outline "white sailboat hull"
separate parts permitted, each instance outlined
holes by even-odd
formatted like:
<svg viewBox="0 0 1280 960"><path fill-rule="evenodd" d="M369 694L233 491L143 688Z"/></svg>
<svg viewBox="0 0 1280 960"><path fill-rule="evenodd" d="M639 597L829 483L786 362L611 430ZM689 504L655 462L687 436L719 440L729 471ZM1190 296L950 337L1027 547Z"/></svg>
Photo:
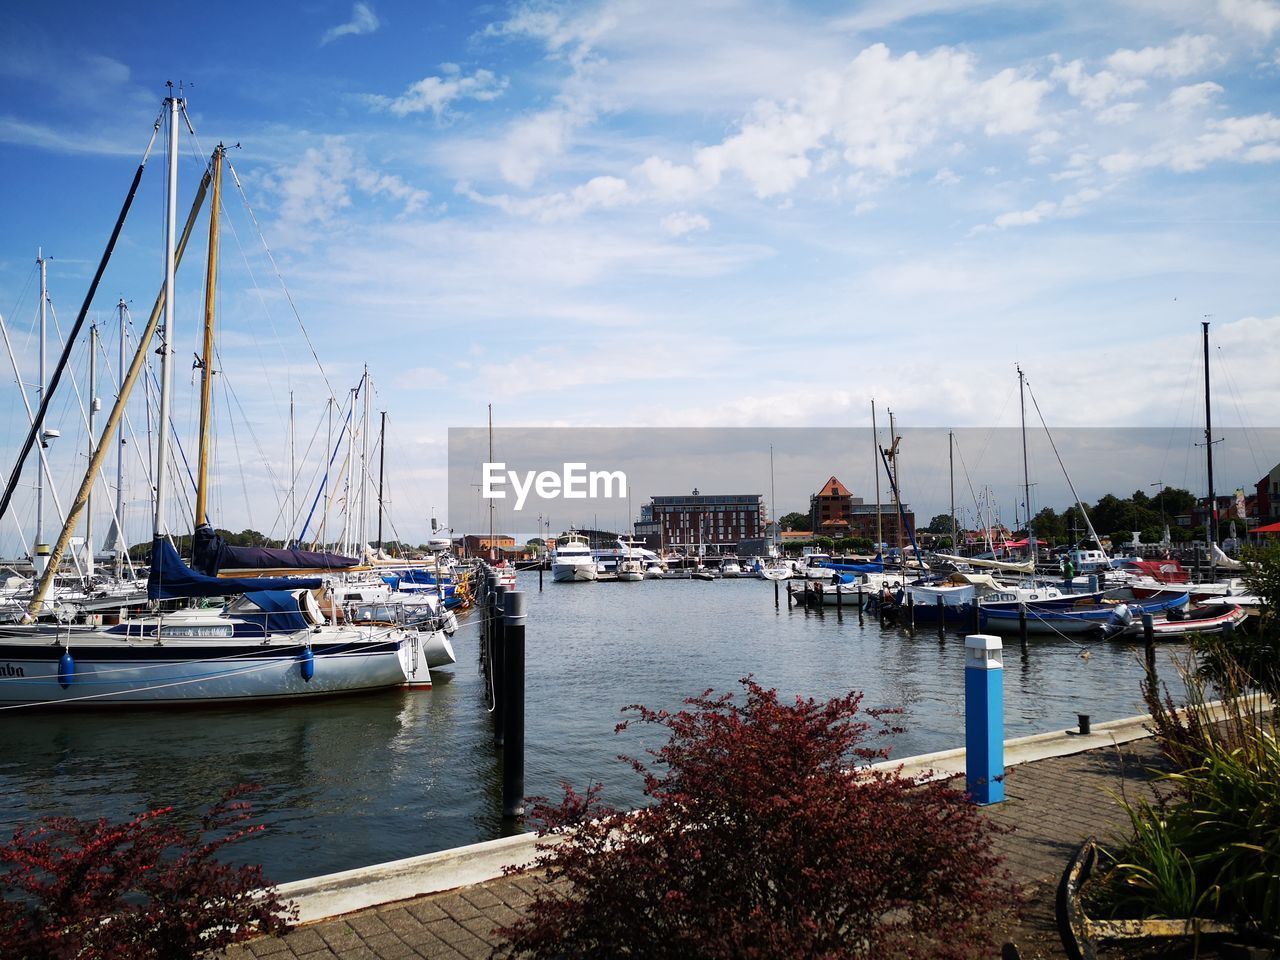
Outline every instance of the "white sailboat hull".
<svg viewBox="0 0 1280 960"><path fill-rule="evenodd" d="M79 636L62 631L67 647L41 637L0 639L0 706L73 705L87 706L200 704L312 697L406 686L429 686L431 682L426 638L409 631L382 631L378 634L351 629L328 635L318 642L308 630L265 642L242 638L171 640L158 644L153 640L123 639L100 633ZM70 666L61 663L64 650L72 655Z"/></svg>

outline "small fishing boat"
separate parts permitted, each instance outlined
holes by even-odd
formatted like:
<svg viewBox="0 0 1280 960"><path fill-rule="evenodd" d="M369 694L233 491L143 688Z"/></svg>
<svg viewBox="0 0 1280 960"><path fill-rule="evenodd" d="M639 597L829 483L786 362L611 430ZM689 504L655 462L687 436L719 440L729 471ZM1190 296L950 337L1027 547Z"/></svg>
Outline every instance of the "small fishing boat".
<svg viewBox="0 0 1280 960"><path fill-rule="evenodd" d="M1028 633L1078 634L1098 631L1114 633L1126 628L1143 613L1156 613L1183 607L1189 602L1188 594L1182 593L1154 600L1125 602L1105 599L1100 603L1086 598L1073 605L1058 603L1005 603L979 604L980 628L994 632L1019 633L1021 612L1025 610Z"/></svg>
<svg viewBox="0 0 1280 960"><path fill-rule="evenodd" d="M1175 638L1193 634L1211 635L1220 634L1243 623L1248 615L1244 608L1232 605L1213 604L1195 607L1184 613L1176 609L1168 611L1164 618L1154 618L1152 626L1154 636L1158 638ZM1121 635L1126 636L1143 635L1144 629L1139 619L1130 624Z"/></svg>

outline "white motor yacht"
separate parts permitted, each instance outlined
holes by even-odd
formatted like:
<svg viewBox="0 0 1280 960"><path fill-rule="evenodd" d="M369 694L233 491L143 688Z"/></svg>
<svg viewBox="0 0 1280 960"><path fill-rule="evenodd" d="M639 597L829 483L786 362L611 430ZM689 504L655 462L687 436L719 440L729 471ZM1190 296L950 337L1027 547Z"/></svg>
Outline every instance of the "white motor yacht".
<svg viewBox="0 0 1280 960"><path fill-rule="evenodd" d="M585 537L571 533L557 541L551 564L552 577L554 582L590 582L598 579L597 562Z"/></svg>

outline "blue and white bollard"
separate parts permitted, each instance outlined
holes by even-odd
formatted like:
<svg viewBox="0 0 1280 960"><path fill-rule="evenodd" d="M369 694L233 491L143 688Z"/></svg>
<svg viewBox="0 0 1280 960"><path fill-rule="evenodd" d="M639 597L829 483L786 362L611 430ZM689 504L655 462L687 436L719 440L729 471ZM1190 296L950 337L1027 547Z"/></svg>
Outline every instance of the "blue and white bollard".
<svg viewBox="0 0 1280 960"><path fill-rule="evenodd" d="M976 803L984 805L1000 802L1004 800L1003 673L1002 640L996 636L978 634L967 636L965 642L966 790Z"/></svg>

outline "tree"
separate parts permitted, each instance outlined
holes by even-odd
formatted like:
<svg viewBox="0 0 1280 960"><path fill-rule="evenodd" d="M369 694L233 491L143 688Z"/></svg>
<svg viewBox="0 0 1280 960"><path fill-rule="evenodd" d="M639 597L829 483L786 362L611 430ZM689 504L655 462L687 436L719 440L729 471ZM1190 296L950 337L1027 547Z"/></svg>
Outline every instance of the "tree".
<svg viewBox="0 0 1280 960"><path fill-rule="evenodd" d="M811 531L811 522L808 514L797 511L785 514L779 520L780 528L784 530L797 531Z"/></svg>
<svg viewBox="0 0 1280 960"><path fill-rule="evenodd" d="M853 767L887 755L864 741L898 731L888 725L896 711L861 710L861 694L853 693L821 703L798 698L790 705L746 677L744 703L706 691L675 713L635 706L619 730L638 723L660 727L670 738L653 756L653 765L629 758L652 802L631 814L602 805L599 784L580 794L567 787L558 807L540 801L533 812L542 833L559 841L540 843L536 866L546 870L525 916L498 932L516 954L534 958L641 957L653 960L737 957L979 957L993 954L993 915L1018 899L990 846L993 827L960 790L896 772Z"/></svg>
<svg viewBox="0 0 1280 960"><path fill-rule="evenodd" d="M1044 507L1033 517L1033 525L1037 538L1045 541L1051 545L1057 545L1067 540L1068 534L1064 517L1060 516L1050 507Z"/></svg>
<svg viewBox="0 0 1280 960"><path fill-rule="evenodd" d="M938 514L933 517L927 526L922 528L922 532L938 534L945 534L949 535L952 531L952 518L950 514Z"/></svg>

